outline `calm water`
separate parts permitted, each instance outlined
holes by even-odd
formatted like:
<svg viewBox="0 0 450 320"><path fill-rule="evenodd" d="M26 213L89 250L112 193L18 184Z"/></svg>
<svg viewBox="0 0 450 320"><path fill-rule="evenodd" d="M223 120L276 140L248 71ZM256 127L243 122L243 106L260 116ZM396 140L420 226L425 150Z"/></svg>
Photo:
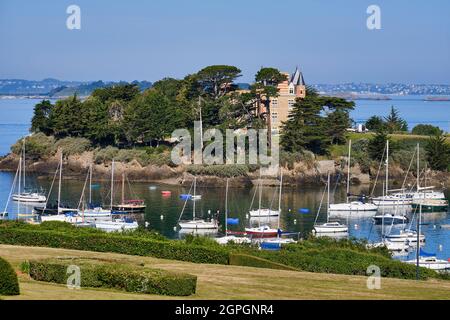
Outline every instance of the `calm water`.
<svg viewBox="0 0 450 320"><path fill-rule="evenodd" d="M158 231L171 238L177 238L181 236L173 229L177 224L184 203L178 195L189 192L187 188L146 183L132 184L132 192L127 187L128 198L142 198L147 202L147 208L145 214L136 217L140 223L149 222L150 228ZM410 124L421 121L438 125L445 130L450 130L446 124L450 122L450 102L425 102L417 100L406 99L386 101L357 101L358 108L351 114L355 120L365 119L374 114L387 114L391 105L395 105ZM282 197L282 214L280 223L283 230L299 233L303 236L311 231L322 195L323 187L300 185L295 188L285 188ZM25 100L0 100L0 154L8 154L10 145L20 137L28 132L33 107L37 100L23 99ZM445 213L439 214L425 214L422 232L426 235L425 251L434 252L441 258L450 258L450 230L445 226L450 224L450 217ZM248 225L258 226L258 221L250 220L246 217L255 189L230 189L228 202L230 217L239 218L240 224L236 226L230 226L229 230L240 231ZM224 186L215 188L203 188L198 184L198 193L202 195L202 199L196 202L197 216L207 218L218 210L224 213L225 181ZM381 235L381 226L374 226L370 217L352 216L340 219L348 224L350 236L378 241ZM84 181L64 180L62 188L62 203L77 207ZM0 172L0 212L4 210L14 176L14 173ZM98 187L93 192L94 202L109 204L110 200L108 193L110 189L109 182L97 181ZM48 191L52 182L47 179L39 179L35 176L29 176L27 182L28 187ZM264 187L262 202L266 208L273 201L273 207L277 206L276 188ZM32 208L26 207L17 208L17 204L10 202L7 209L11 218L17 217L17 213L30 213ZM345 188L339 187L331 198L336 202L345 201ZM189 202L182 219L192 218L192 202ZM353 193L362 192L369 194L367 189L355 186L351 188ZM172 190L172 195L166 198L161 195L162 190ZM270 223L276 228L277 219L269 221L263 219L260 223ZM308 208L311 212L307 214L297 213L300 208ZM56 201L56 185L50 197L51 201ZM319 221L325 221L326 215L323 209L319 216ZM224 215L220 214L220 219L222 227L224 223ZM116 201L121 200L118 192L115 196ZM398 232L399 228L394 226L392 233ZM391 231L389 226L384 228L386 232ZM151 190L148 186L155 186L156 190ZM252 207L257 208L257 199ZM115 189L120 190L119 184ZM422 110L424 103L426 108Z"/></svg>

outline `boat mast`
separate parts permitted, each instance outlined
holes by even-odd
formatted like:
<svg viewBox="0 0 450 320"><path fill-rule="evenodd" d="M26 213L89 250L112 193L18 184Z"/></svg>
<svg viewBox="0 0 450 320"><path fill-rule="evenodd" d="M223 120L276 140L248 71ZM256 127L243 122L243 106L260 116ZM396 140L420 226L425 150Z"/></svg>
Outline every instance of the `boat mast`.
<svg viewBox="0 0 450 320"><path fill-rule="evenodd" d="M279 203L278 210L279 210L278 215L278 229L280 228L280 224L281 206L281 200L282 190L283 174L281 166L280 168L280 183L279 198L278 205Z"/></svg>
<svg viewBox="0 0 450 320"><path fill-rule="evenodd" d="M125 182L125 173L123 170L122 175L122 182L121 203L124 204L124 198Z"/></svg>
<svg viewBox="0 0 450 320"><path fill-rule="evenodd" d="M347 181L347 203L349 202L350 186L350 176L351 158L351 152L352 140L349 140L348 160L347 166L348 164Z"/></svg>
<svg viewBox="0 0 450 320"><path fill-rule="evenodd" d="M60 208L61 192L62 176L63 158L63 152L61 148L60 151L60 162L59 179L58 192L57 209L58 215L60 212Z"/></svg>
<svg viewBox="0 0 450 320"><path fill-rule="evenodd" d="M201 101L201 97L199 96L198 104L199 110L200 129L200 140L201 150L203 153L203 131L202 116Z"/></svg>
<svg viewBox="0 0 450 320"><path fill-rule="evenodd" d="M93 167L91 162L89 170L89 204L93 203L92 202L92 169Z"/></svg>
<svg viewBox="0 0 450 320"><path fill-rule="evenodd" d="M420 145L421 144L417 143L417 179L416 183L417 185L417 190L419 193L420 187L420 150L419 152Z"/></svg>
<svg viewBox="0 0 450 320"><path fill-rule="evenodd" d="M329 216L330 200L330 172L328 172L327 185L327 224L329 221Z"/></svg>
<svg viewBox="0 0 450 320"><path fill-rule="evenodd" d="M258 217L262 216L261 215L261 206L262 190L262 186L261 171L261 167L260 169L259 186L259 196L258 213ZM258 219L258 224L259 228L261 224L260 222L260 219Z"/></svg>
<svg viewBox="0 0 450 320"><path fill-rule="evenodd" d="M225 203L225 236L227 236L228 232L228 221L227 223L228 215L228 207L227 203L228 199L228 192L229 182L229 178L227 178L226 183Z"/></svg>
<svg viewBox="0 0 450 320"><path fill-rule="evenodd" d="M195 215L196 203L195 199L196 191L196 177L194 177L194 183L193 198L192 197L193 201L193 219L195 222Z"/></svg>
<svg viewBox="0 0 450 320"><path fill-rule="evenodd" d="M18 190L18 197L17 214L21 213L20 212L20 202L21 196L20 198L21 192L21 181L22 163L22 155L19 160L19 173Z"/></svg>
<svg viewBox="0 0 450 320"><path fill-rule="evenodd" d="M419 217L417 220L417 236L416 255L416 280L419 280L419 265L420 265L419 261L420 257L420 229L421 221L422 209L422 205L423 201L420 201L419 204ZM425 198L425 191L424 193L424 200Z"/></svg>
<svg viewBox="0 0 450 320"><path fill-rule="evenodd" d="M114 190L114 167L115 163L113 158L112 162L111 177L111 198L110 203L111 211L113 206Z"/></svg>
<svg viewBox="0 0 450 320"><path fill-rule="evenodd" d="M387 140L386 143L386 175L385 180L386 178L385 189L386 187L385 193L385 197L386 195L387 197L389 188L388 189L389 181L389 140Z"/></svg>
<svg viewBox="0 0 450 320"><path fill-rule="evenodd" d="M25 151L26 145L25 146L26 141L26 137L24 137L23 146L23 187L25 192L26 184L26 149Z"/></svg>

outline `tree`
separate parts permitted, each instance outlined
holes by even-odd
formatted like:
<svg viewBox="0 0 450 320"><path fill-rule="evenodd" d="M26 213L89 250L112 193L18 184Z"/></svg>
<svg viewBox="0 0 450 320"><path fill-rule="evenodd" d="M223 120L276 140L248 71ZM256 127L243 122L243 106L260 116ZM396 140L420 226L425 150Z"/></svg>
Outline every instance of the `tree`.
<svg viewBox="0 0 450 320"><path fill-rule="evenodd" d="M179 122L181 121L177 107L170 99L157 90L150 89L144 93L142 97L138 98L129 105L125 113L124 123L127 127L126 132L128 140L132 143L153 144L157 144L172 133L172 131L179 127Z"/></svg>
<svg viewBox="0 0 450 320"><path fill-rule="evenodd" d="M328 108L328 113L326 119L326 132L330 139L332 144L342 144L346 143L345 135L347 131L347 128L351 126L351 120L349 115L349 111L353 109L355 105L353 101L348 101L342 98L335 97L331 97L323 96L319 97L316 95L319 104L320 104L324 107ZM311 89L307 90L312 94L311 93Z"/></svg>
<svg viewBox="0 0 450 320"><path fill-rule="evenodd" d="M327 154L331 140L324 129L325 119L320 116L323 109L322 101L315 91L309 90L304 99L297 99L289 116L288 120L284 123L281 138L281 145L286 152L301 152L305 150L311 151L317 154Z"/></svg>
<svg viewBox="0 0 450 320"><path fill-rule="evenodd" d="M388 139L388 135L387 135L386 131L382 130L378 132L377 132L375 136L371 139L370 140L367 148L369 156L371 159L380 161L382 159L385 149L386 143Z"/></svg>
<svg viewBox="0 0 450 320"><path fill-rule="evenodd" d="M255 96L259 115L265 116L268 132L268 138L269 148L271 145L271 128L272 130L271 121L271 113L270 109L271 99L278 96L278 84L288 79L287 78L286 75L281 74L279 70L275 68L261 68L255 76L256 83L252 86L251 90ZM265 109L265 113L261 112L261 105L264 105Z"/></svg>
<svg viewBox="0 0 450 320"><path fill-rule="evenodd" d="M435 170L444 171L449 169L450 165L450 145L446 141L446 137L440 131L440 133L430 137L425 146L426 156L427 161L431 169Z"/></svg>
<svg viewBox="0 0 450 320"><path fill-rule="evenodd" d="M140 92L139 87L135 84L121 84L97 89L93 91L92 96L99 99L103 103L110 101L118 100L127 102L131 101L138 96Z"/></svg>
<svg viewBox="0 0 450 320"><path fill-rule="evenodd" d="M82 106L82 102L75 95L66 99L57 101L49 117L49 121L52 123L52 127L54 135L58 138L62 138L69 136L82 137L86 132L86 119L84 114L84 110Z"/></svg>
<svg viewBox="0 0 450 320"><path fill-rule="evenodd" d="M197 80L205 93L213 99L215 100L223 96L230 91L232 82L236 79L241 76L241 70L236 67L232 66L224 65L212 65L204 68L197 73Z"/></svg>
<svg viewBox="0 0 450 320"><path fill-rule="evenodd" d="M53 134L52 124L50 120L50 115L54 106L49 100L42 100L41 102L35 105L34 110L34 114L31 123L31 132L41 132L47 135Z"/></svg>
<svg viewBox="0 0 450 320"><path fill-rule="evenodd" d="M438 135L442 133L442 130L438 127L427 124L418 124L420 125L416 125L412 130L412 134L419 135L433 136Z"/></svg>
<svg viewBox="0 0 450 320"><path fill-rule="evenodd" d="M386 117L385 118L385 126L388 132L392 134L393 133L397 131L408 131L408 127L406 121L401 118L397 109L394 108L394 106L391 106L391 110L390 114Z"/></svg>
<svg viewBox="0 0 450 320"><path fill-rule="evenodd" d="M368 130L375 131L377 132L385 129L385 124L383 118L378 116L372 116L366 121L365 126Z"/></svg>

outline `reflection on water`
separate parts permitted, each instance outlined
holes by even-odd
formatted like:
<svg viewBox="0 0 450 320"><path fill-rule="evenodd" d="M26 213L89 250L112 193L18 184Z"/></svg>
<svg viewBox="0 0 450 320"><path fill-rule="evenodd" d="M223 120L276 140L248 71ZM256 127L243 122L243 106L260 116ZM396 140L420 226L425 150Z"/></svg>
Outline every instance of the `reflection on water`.
<svg viewBox="0 0 450 320"><path fill-rule="evenodd" d="M148 223L150 229L155 230L168 237L176 239L185 235L173 229L177 226L184 202L179 196L189 192L189 187L162 185L155 183L132 183L133 198L141 198L145 200L147 207L144 214L133 214L141 225ZM306 186L300 185L295 188L284 188L281 202L282 212L280 219L280 228L285 231L297 233L304 237L311 232L322 196L323 186ZM426 244L424 250L428 252L436 252L439 258L450 258L450 220L447 213L425 213L422 217L422 231L426 236ZM348 224L350 237L363 238L373 241L380 241L382 233L386 234L399 232L401 225L374 226L372 219L374 212L360 213L350 212L331 212L329 220ZM230 188L228 200L229 218L239 218L239 225L229 225L228 230L237 232L243 231L245 227L269 224L272 228L276 228L278 224L278 217L248 218L248 212L254 192L254 188L247 189L241 188ZM218 233L224 234L225 180L223 187L212 187L204 188L198 183L198 193L202 195L202 199L196 202L196 217L210 219L218 210L220 226ZM84 181L64 180L62 187L62 203L68 206L77 207ZM92 191L93 202L109 205L110 201L110 186L108 181L94 181L99 186ZM14 174L0 171L0 212L2 211L8 197ZM405 226L415 228L415 222L414 213L410 207L381 209L386 213L406 214L412 223ZM32 207L22 205L18 210L17 203L10 202L7 209L10 214L10 218L15 219L18 212L22 214L31 213ZM38 179L31 175L28 179L30 186L49 190L51 181L47 179ZM262 196L262 203L270 204L276 187L263 187ZM335 202L345 202L346 194L345 187L338 187L331 199ZM188 201L181 220L192 219L193 201ZM324 204L316 222L321 223L326 221L326 206ZM352 193L369 193L368 187L355 187L352 187ZM115 201L120 202L120 189L118 181L117 192L115 196ZM171 191L171 196L162 196L161 190ZM50 197L50 202L56 202L56 190ZM309 212L298 210L308 208ZM278 206L277 200L274 205Z"/></svg>

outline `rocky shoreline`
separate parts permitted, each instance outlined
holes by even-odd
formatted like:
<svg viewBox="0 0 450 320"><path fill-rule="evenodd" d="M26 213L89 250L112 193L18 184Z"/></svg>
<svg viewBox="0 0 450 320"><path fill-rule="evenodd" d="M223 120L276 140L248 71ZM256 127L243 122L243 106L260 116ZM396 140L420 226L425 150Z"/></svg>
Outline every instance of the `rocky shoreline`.
<svg viewBox="0 0 450 320"><path fill-rule="evenodd" d="M155 182L170 185L189 185L195 176L186 171L186 167L157 166L153 165L143 166L136 160L126 163L115 162L115 171L117 176L125 172L129 180L135 182ZM314 163L313 167L304 163L296 163L292 169L284 168L283 185L294 187L302 185L323 185L326 181L328 171L332 174L334 181L337 177L344 185L346 181L346 168L341 169L339 163L333 160L321 160ZM93 160L93 152L86 152L81 155L74 155L65 157L63 163L64 179L80 180L85 179L89 165ZM52 179L58 164L58 156L56 155L43 160L28 161L26 171L38 175L38 179ZM368 185L375 179L376 169L370 174L362 172L357 164L351 167L351 179L352 185ZM446 189L450 184L450 173L432 171L427 172L427 184ZM249 187L257 183L259 176L258 171L242 176L230 178L230 187ZM0 171L16 172L19 160L18 155L10 154L0 159ZM203 186L214 187L223 186L225 177L201 175L196 178ZM95 178L99 180L110 180L111 163L94 164ZM406 173L398 166L392 165L390 171L390 179L393 186L401 186ZM274 177L263 177L262 185L275 186L279 184L278 180ZM415 181L415 176L410 173L407 182L413 184ZM380 172L378 179L384 179L384 172Z"/></svg>

